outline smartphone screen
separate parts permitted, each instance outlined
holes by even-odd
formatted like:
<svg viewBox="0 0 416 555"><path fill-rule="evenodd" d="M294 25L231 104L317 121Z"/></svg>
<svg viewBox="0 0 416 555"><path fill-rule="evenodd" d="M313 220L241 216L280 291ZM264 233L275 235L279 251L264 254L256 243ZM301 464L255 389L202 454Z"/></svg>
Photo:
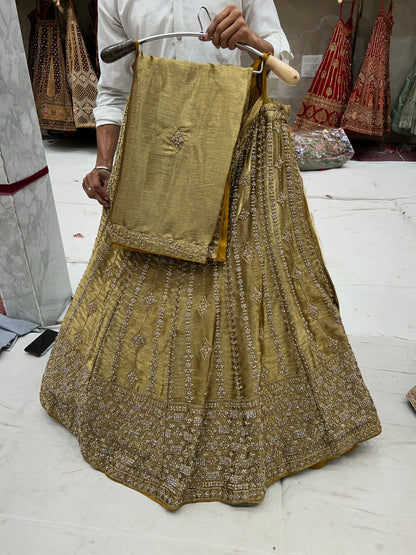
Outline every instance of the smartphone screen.
<svg viewBox="0 0 416 555"><path fill-rule="evenodd" d="M47 352L51 348L58 333L58 332L48 329L43 332L32 342L24 349L27 352L36 356L41 356Z"/></svg>

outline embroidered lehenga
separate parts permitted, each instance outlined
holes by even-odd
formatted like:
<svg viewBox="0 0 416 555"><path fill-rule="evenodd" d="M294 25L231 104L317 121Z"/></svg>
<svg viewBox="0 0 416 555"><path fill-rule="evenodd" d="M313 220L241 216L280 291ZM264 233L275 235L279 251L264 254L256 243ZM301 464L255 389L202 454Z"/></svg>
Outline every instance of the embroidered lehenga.
<svg viewBox="0 0 416 555"><path fill-rule="evenodd" d="M63 323L42 382L41 401L48 413L77 435L85 460L112 478L143 493L172 510L192 501L222 501L232 504L261 502L267 486L284 476L349 452L359 443L380 433L380 425L373 403L360 374L340 318L336 294L325 267L309 213L294 153L288 122L288 106L252 97L251 106L244 118L232 159L227 251L225 262L209 261L204 264L130 250L112 245L109 239L109 212L104 210L93 254ZM110 201L114 197L123 160L121 139L110 188ZM137 144L147 157L146 144Z"/></svg>
<svg viewBox="0 0 416 555"><path fill-rule="evenodd" d="M77 128L95 128L95 120L93 114L93 109L96 105L97 89L97 84L98 80L87 51L81 31L73 2L69 0L67 11L66 55L66 60L67 76L71 92L73 107L74 122Z"/></svg>
<svg viewBox="0 0 416 555"><path fill-rule="evenodd" d="M389 57L390 43L393 26L392 10L393 4L391 0L389 10L385 12L383 0L367 49L365 58L342 118L341 126L347 131L374 136L380 136L391 131L391 98L389 68Z"/></svg>
<svg viewBox="0 0 416 555"><path fill-rule="evenodd" d="M28 16L31 23L31 28L29 44L29 54L28 65L39 122L42 129L64 132L74 132L76 129L74 121L71 99L68 83L66 77L65 61L56 9L51 7L50 3L42 1L40 13L34 9Z"/></svg>
<svg viewBox="0 0 416 555"><path fill-rule="evenodd" d="M342 18L342 12L343 4L341 4L339 19L335 27L325 54L296 117L293 124L293 130L306 130L321 129L327 127L340 127L341 120L352 88L352 62L353 40L353 17L355 0L352 3L349 19L345 22Z"/></svg>

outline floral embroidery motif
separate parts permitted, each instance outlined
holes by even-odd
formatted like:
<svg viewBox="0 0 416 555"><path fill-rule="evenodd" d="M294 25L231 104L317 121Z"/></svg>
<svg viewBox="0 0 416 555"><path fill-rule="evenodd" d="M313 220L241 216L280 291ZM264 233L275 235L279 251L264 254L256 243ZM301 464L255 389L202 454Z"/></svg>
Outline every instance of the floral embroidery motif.
<svg viewBox="0 0 416 555"><path fill-rule="evenodd" d="M257 287L255 287L251 296L254 301L259 304L261 302L262 298L262 291Z"/></svg>
<svg viewBox="0 0 416 555"><path fill-rule="evenodd" d="M183 146L185 141L185 138L181 129L179 127L176 132L170 137L170 141L171 143L175 148L177 152L182 149Z"/></svg>
<svg viewBox="0 0 416 555"><path fill-rule="evenodd" d="M74 341L75 345L79 345L82 344L83 340L83 336L82 332L78 332L74 337Z"/></svg>
<svg viewBox="0 0 416 555"><path fill-rule="evenodd" d="M150 310L155 303L156 303L156 299L152 292L150 292L145 298L144 296L144 301L146 305L147 310Z"/></svg>
<svg viewBox="0 0 416 555"><path fill-rule="evenodd" d="M248 263L250 262L253 256L254 252L254 250L250 245L246 244L243 251L242 256L243 259Z"/></svg>
<svg viewBox="0 0 416 555"><path fill-rule="evenodd" d="M205 338L204 342L201 348L200 349L200 353L203 359L205 360L208 356L212 350L211 346L209 344L208 340Z"/></svg>
<svg viewBox="0 0 416 555"><path fill-rule="evenodd" d="M338 349L338 340L334 339L335 338L330 338L329 341L329 346L332 352L336 353Z"/></svg>
<svg viewBox="0 0 416 555"><path fill-rule="evenodd" d="M132 385L134 386L138 380L136 372L133 369L127 376L127 378Z"/></svg>
<svg viewBox="0 0 416 555"><path fill-rule="evenodd" d="M313 318L317 319L318 317L319 312L318 311L318 307L314 305L310 304L309 305L308 309L310 314Z"/></svg>
<svg viewBox="0 0 416 555"><path fill-rule="evenodd" d="M300 283L302 279L303 275L303 272L297 268L295 268L293 275L294 280L298 281Z"/></svg>
<svg viewBox="0 0 416 555"><path fill-rule="evenodd" d="M201 316L205 313L209 306L209 304L207 301L206 297L204 296L200 302L197 308L197 309Z"/></svg>
<svg viewBox="0 0 416 555"><path fill-rule="evenodd" d="M142 348L145 343L145 340L140 332L133 338L133 339L138 349L138 350Z"/></svg>
<svg viewBox="0 0 416 555"><path fill-rule="evenodd" d="M239 219L243 221L247 221L249 219L250 215L249 211L245 209L242 209L239 216Z"/></svg>

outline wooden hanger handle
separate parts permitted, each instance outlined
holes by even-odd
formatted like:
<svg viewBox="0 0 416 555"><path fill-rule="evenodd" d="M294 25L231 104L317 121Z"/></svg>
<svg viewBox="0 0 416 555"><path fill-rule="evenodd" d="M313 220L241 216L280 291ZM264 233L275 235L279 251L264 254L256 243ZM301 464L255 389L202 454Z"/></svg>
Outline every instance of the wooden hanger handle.
<svg viewBox="0 0 416 555"><path fill-rule="evenodd" d="M290 66L286 63L279 59L274 56L270 55L266 61L266 67L272 71L289 86L295 86L299 82L300 76L296 69Z"/></svg>

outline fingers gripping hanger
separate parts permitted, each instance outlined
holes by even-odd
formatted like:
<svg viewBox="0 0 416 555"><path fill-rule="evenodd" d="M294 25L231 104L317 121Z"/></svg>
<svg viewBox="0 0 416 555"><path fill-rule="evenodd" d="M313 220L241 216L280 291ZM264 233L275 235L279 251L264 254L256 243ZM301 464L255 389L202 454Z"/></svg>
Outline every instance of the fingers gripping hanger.
<svg viewBox="0 0 416 555"><path fill-rule="evenodd" d="M107 47L101 51L100 57L106 63L111 63L120 59L126 55L135 51L146 43L167 38L184 37L194 37L202 40L205 34L201 20L201 11L205 11L211 21L210 14L206 7L201 7L198 14L198 19L201 31L197 32L177 32L160 34L151 36L138 40L130 39ZM264 53L248 45L237 43L237 47L262 58L264 64L266 64L266 68L271 70L287 84L291 86L296 85L300 78L298 72L287 64L274 56L270 55L265 59ZM263 69L263 64L261 69L255 72L260 74Z"/></svg>

